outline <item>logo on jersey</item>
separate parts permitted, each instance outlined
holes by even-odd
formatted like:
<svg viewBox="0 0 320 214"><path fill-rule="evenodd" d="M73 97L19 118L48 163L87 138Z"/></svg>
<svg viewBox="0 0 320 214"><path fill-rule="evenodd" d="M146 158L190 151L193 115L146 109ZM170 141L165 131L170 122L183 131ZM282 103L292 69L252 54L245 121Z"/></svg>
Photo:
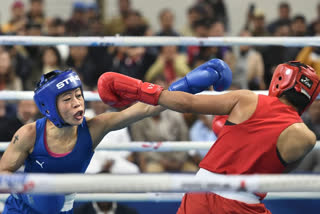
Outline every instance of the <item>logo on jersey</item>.
<svg viewBox="0 0 320 214"><path fill-rule="evenodd" d="M44 162L40 163L37 159L36 162L39 166L40 165L41 168L43 168L43 166Z"/></svg>
<svg viewBox="0 0 320 214"><path fill-rule="evenodd" d="M61 89L67 85L72 84L70 83L75 83L76 81L80 81L80 80L79 76L75 76L77 75L73 76L72 76L65 79L56 84L57 89Z"/></svg>
<svg viewBox="0 0 320 214"><path fill-rule="evenodd" d="M305 76L306 75L301 75L300 82L308 88L311 89L313 84L312 80Z"/></svg>

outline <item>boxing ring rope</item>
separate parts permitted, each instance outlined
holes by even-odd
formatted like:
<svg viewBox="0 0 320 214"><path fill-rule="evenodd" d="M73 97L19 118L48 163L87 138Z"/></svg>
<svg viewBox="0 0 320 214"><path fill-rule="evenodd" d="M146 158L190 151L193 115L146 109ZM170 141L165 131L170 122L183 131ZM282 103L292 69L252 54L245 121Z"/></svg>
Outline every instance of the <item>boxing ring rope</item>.
<svg viewBox="0 0 320 214"><path fill-rule="evenodd" d="M93 201L102 202L106 201L127 202L180 202L183 196L183 193L77 193L75 199L76 202L88 202ZM320 199L320 193L316 192L292 192L288 193L282 192L269 192L264 200L268 200L291 199ZM10 194L0 194L0 201L4 202Z"/></svg>
<svg viewBox="0 0 320 214"><path fill-rule="evenodd" d="M208 151L213 144L213 142L204 142L198 141L200 142L180 141L150 142L146 142L140 141L142 142L135 141L129 142L109 143L111 142L102 141L95 150L121 151L144 152L150 151L159 152L183 151L196 150L204 150ZM0 142L0 151L5 151L10 142Z"/></svg>
<svg viewBox="0 0 320 214"><path fill-rule="evenodd" d="M220 175L216 174L203 177L197 177L193 174L120 174L46 174L42 173L34 174L4 174L0 175L0 192L5 193L64 193L66 194L74 192L81 193L120 193L167 192L178 192L182 193L187 192L226 191L270 192L320 192L320 175L280 174L238 175Z"/></svg>
<svg viewBox="0 0 320 214"><path fill-rule="evenodd" d="M104 150L111 151L120 151L143 152L165 152L186 151L195 150L208 151L214 143L214 142L191 141L175 141L153 142L137 142L139 141L125 142L112 143L110 142L102 141L95 150L98 151ZM8 146L10 142L0 142L0 151L5 151ZM320 149L320 141L318 141L314 149Z"/></svg>
<svg viewBox="0 0 320 214"><path fill-rule="evenodd" d="M244 45L266 46L267 45L299 47L304 46L320 46L320 37L205 37L201 38L195 37L174 37L152 36L148 37L126 36L89 37L59 37L37 36L0 36L0 45L18 45L29 46L34 45L38 46L59 45L63 44L73 46L167 46L171 45L182 46L221 46Z"/></svg>
<svg viewBox="0 0 320 214"><path fill-rule="evenodd" d="M0 100L33 100L34 91L15 91L5 90L1 90L0 93ZM99 101L101 100L98 94L99 93L88 91L84 91L84 97L86 101Z"/></svg>
<svg viewBox="0 0 320 214"><path fill-rule="evenodd" d="M15 91L5 90L1 90L0 93L0 100L33 100L34 91ZM86 101L101 101L100 97L99 97L98 93L90 91L84 91L84 97ZM229 92L227 91L221 92L209 91L205 91L198 94L206 94L210 95L211 94L215 95ZM264 90L258 91L253 91L258 94L262 94L267 95L268 93L269 92Z"/></svg>

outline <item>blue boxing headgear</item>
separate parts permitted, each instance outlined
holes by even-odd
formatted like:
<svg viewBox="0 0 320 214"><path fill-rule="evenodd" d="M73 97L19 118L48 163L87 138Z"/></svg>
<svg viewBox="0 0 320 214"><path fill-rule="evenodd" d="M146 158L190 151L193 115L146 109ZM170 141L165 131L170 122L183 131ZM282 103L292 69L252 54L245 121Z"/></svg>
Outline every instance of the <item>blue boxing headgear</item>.
<svg viewBox="0 0 320 214"><path fill-rule="evenodd" d="M82 92L82 85L79 77L76 72L71 70L63 71L55 70L41 76L41 78L37 85L37 86L34 92L34 100L39 109L41 113L45 116L56 126L60 128L64 126L69 126L64 121L59 114L57 107L57 103L56 103L58 95L59 95L67 91L75 89L80 87Z"/></svg>

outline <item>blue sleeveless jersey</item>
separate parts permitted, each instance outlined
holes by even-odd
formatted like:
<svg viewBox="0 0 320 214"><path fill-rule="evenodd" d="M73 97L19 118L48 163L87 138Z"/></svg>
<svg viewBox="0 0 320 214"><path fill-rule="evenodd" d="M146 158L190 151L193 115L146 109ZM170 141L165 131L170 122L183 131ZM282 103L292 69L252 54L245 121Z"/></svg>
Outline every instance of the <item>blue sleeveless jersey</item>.
<svg viewBox="0 0 320 214"><path fill-rule="evenodd" d="M84 119L82 124L78 126L78 132L77 141L72 151L67 155L63 157L52 157L48 152L45 146L44 139L44 132L46 121L46 117L41 119L37 120L36 125L37 130L36 139L33 152L29 155L25 162L25 172L28 173L84 173L88 166L92 157L93 153L92 143L91 136L89 132L85 118Z"/></svg>
<svg viewBox="0 0 320 214"><path fill-rule="evenodd" d="M78 126L77 135L77 141L72 151L68 154L62 157L54 157L49 154L46 148L44 139L45 139L44 133L45 129L46 123L47 118L42 118L36 121L36 139L33 151L27 158L25 161L25 173L84 173L86 170L94 153L92 146L92 141L87 124L85 118L84 119L82 124ZM33 214L32 209L25 209L28 207L27 203L23 202L21 195L18 197L11 196L7 199L4 213L28 213ZM72 213L72 209L69 211L60 213ZM17 212L13 212L13 210L17 210Z"/></svg>

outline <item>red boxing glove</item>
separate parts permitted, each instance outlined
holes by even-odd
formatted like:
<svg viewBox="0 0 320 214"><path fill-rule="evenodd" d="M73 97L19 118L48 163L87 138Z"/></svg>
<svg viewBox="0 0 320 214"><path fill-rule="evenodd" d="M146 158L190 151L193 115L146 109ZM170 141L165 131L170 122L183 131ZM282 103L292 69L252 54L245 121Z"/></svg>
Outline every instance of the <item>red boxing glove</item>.
<svg viewBox="0 0 320 214"><path fill-rule="evenodd" d="M99 77L98 84L98 92L100 97L103 102L114 107L123 107L128 105L136 101L140 101L149 104L153 105L157 105L159 97L164 88L161 86L146 82L143 82L140 80L117 73L111 72L106 72Z"/></svg>
<svg viewBox="0 0 320 214"><path fill-rule="evenodd" d="M212 123L212 129L216 136L218 137L228 117L228 115L216 115L213 120Z"/></svg>

